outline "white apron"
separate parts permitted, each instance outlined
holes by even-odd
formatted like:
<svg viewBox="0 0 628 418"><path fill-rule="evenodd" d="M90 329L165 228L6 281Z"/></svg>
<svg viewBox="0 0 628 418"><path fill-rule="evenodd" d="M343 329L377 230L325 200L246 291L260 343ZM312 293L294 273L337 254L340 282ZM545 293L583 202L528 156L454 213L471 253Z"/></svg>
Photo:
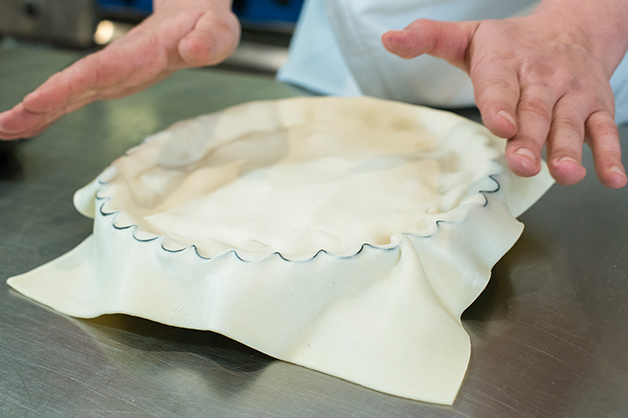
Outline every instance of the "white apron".
<svg viewBox="0 0 628 418"><path fill-rule="evenodd" d="M279 80L301 86L307 89L324 95L345 96L365 95L443 108L468 107L474 105L472 84L466 73L440 59L428 56L423 56L410 60L405 60L387 52L381 43L381 35L389 29L402 29L418 18L452 21L491 19L498 19L529 14L537 4L536 0L306 0L291 45L288 61L278 74ZM628 61L624 59L610 81L616 96L617 121L621 123L628 121Z"/></svg>

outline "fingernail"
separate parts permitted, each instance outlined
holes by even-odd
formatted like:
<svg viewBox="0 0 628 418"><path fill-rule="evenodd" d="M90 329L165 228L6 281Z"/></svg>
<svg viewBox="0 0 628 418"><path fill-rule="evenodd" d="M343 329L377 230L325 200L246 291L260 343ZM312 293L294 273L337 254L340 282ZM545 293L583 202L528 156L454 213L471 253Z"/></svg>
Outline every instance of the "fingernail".
<svg viewBox="0 0 628 418"><path fill-rule="evenodd" d="M530 149L524 148L520 148L514 152L514 154L525 158L519 160L518 165L524 170L530 170L534 165L536 160L534 155Z"/></svg>
<svg viewBox="0 0 628 418"><path fill-rule="evenodd" d="M532 161L533 163L536 159L536 158L532 151L526 148L519 148L519 149L515 151L515 154L522 156Z"/></svg>
<svg viewBox="0 0 628 418"><path fill-rule="evenodd" d="M573 158L569 157L563 157L558 160L557 159L557 163L567 162L571 162L577 164L579 164L578 161Z"/></svg>
<svg viewBox="0 0 628 418"><path fill-rule="evenodd" d="M623 169L618 166L612 166L608 169L607 173L612 175L611 177L607 177L607 181L606 185L611 188L623 188L626 184L626 178L627 180L626 174Z"/></svg>
<svg viewBox="0 0 628 418"><path fill-rule="evenodd" d="M513 116L509 113L503 110L499 110L496 114L504 119L514 128L516 128L516 121Z"/></svg>

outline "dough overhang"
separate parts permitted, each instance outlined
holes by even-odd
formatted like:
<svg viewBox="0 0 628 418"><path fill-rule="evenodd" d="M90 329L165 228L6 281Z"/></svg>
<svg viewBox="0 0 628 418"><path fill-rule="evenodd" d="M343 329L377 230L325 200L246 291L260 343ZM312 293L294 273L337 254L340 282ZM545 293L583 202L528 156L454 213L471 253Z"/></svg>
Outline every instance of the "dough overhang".
<svg viewBox="0 0 628 418"><path fill-rule="evenodd" d="M469 339L460 322L460 315L485 287L493 265L514 244L524 227L514 218L535 202L552 183L546 169L533 179L516 178L504 168L503 143L479 125L449 113L403 104L367 98L303 98L245 104L180 123L151 137L119 159L74 197L79 212L94 217L94 233L71 252L37 269L9 280L10 285L24 294L71 316L92 317L108 313L126 313L171 325L219 332L270 355L397 396L451 405L466 373L470 352Z"/></svg>

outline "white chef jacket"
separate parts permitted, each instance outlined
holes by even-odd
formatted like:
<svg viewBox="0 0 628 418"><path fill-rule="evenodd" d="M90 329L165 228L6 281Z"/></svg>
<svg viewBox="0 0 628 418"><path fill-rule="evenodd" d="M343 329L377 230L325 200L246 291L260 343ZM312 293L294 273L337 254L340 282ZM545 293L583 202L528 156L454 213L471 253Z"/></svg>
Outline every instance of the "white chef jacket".
<svg viewBox="0 0 628 418"><path fill-rule="evenodd" d="M365 95L431 106L449 108L474 106L473 87L467 74L443 60L426 55L410 60L400 58L386 51L381 42L381 35L389 29L402 29L418 18L451 21L498 19L529 14L537 4L537 0L306 0L290 46L289 60L278 72L279 80L301 86L311 91L326 95L343 96ZM615 94L617 122L628 122L628 60L624 59L610 81Z"/></svg>

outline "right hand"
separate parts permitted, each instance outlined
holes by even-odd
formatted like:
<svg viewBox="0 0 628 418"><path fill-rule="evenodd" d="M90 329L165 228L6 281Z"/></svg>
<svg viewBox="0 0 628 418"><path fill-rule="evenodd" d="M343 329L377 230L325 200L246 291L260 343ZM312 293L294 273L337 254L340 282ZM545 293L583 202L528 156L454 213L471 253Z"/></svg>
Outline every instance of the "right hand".
<svg viewBox="0 0 628 418"><path fill-rule="evenodd" d="M54 75L12 109L0 114L0 139L14 139L34 136L44 130L60 117L96 100L120 98L137 92L165 78L179 69L216 64L227 58L235 49L239 41L240 27L237 17L232 13L230 0L154 0L154 13L122 38L100 51L86 57Z"/></svg>

